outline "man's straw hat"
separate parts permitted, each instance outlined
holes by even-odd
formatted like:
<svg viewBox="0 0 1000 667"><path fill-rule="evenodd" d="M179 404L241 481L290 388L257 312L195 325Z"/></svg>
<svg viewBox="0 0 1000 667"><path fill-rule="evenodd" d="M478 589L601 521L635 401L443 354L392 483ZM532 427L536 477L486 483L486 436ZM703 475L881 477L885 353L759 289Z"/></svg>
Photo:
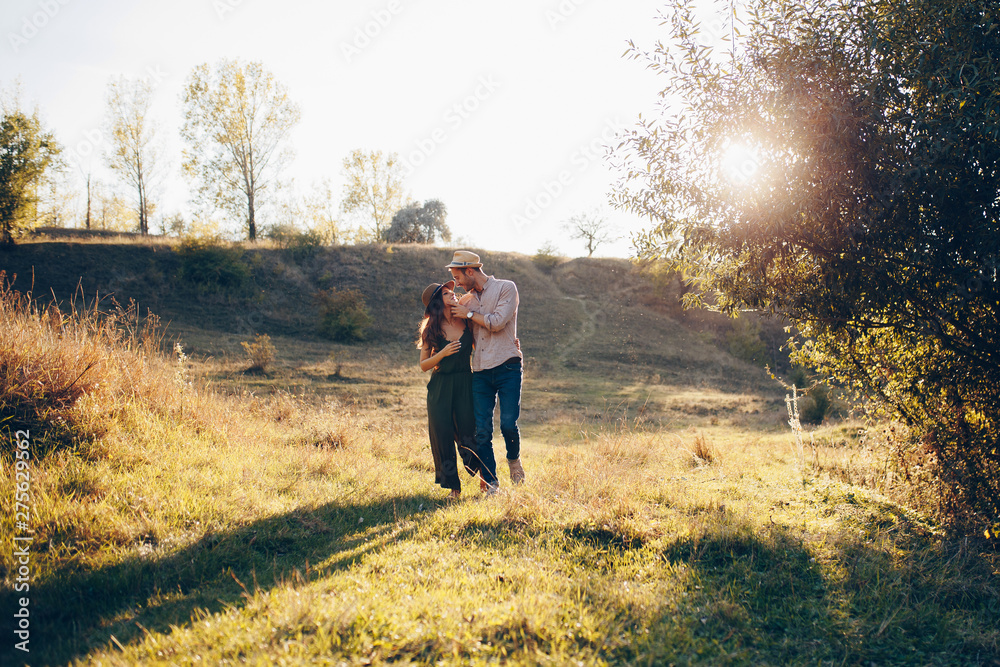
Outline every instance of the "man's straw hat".
<svg viewBox="0 0 1000 667"><path fill-rule="evenodd" d="M461 269L481 267L480 256L469 251L460 250L455 252L451 263L445 266L446 269L455 268Z"/></svg>

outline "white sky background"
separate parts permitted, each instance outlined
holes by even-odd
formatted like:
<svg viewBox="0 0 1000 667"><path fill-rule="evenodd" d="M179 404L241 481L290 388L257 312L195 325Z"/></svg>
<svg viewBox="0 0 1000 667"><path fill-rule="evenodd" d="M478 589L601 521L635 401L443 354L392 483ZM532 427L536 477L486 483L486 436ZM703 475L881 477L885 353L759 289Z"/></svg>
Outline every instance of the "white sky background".
<svg viewBox="0 0 1000 667"><path fill-rule="evenodd" d="M448 223L454 235L473 247L533 254L548 240L569 257L586 254L582 242L570 240L561 225L570 215L605 204L615 176L603 160L602 143L652 110L662 82L641 62L621 57L630 38L644 51L665 35L656 18L660 3L649 0L509 0L503 4L456 0L381 0L354 2L266 2L262 0L175 0L167 2L112 0L6 0L0 15L0 85L8 89L19 77L25 106L38 105L45 123L70 154L86 152L104 122L106 88L110 78L151 76L156 86L153 108L169 164L151 229L156 230L159 216L188 211L189 184L180 174L181 91L192 67L226 58L261 61L287 88L303 113L291 139L297 155L285 173L302 193L317 180L329 176L338 197L342 186L341 161L354 148L393 151L416 165L405 184L415 200L441 199L449 209ZM642 220L607 208L610 218L624 234L646 225ZM628 257L632 248L627 238L596 253ZM93 172L109 183L114 180L95 156Z"/></svg>

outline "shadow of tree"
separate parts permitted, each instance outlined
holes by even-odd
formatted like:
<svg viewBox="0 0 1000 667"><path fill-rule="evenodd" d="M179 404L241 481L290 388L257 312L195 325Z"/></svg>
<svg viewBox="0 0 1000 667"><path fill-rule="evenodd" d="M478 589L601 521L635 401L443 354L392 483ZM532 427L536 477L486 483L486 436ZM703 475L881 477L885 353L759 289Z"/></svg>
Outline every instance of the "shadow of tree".
<svg viewBox="0 0 1000 667"><path fill-rule="evenodd" d="M31 630L30 656L14 650L10 641L0 648L0 664L63 664L82 657L97 646L107 646L111 635L123 646L141 639L145 631L169 633L173 626L188 624L197 610L212 614L244 603L253 588L267 589L294 577L315 578L332 571L347 568L372 553L413 534L414 527L405 527L406 520L440 506L440 499L429 495L410 495L366 503L334 502L314 508L302 508L258 521L228 532L208 533L193 544L162 555L139 556L94 570L74 570L71 564L46 581L30 585ZM18 594L9 590L0 595L0 609L14 609Z"/></svg>
<svg viewBox="0 0 1000 667"><path fill-rule="evenodd" d="M626 535L607 527L581 525L530 529L480 522L468 523L458 535L500 550L517 550L525 539L537 539L539 532L558 532L567 554L585 546L585 552L604 561L600 568L591 561L588 571L606 571L605 579L588 577L574 593L583 602L598 609L617 604L616 618L638 629L623 642L604 637L591 647L611 664L847 664L912 665L935 664L1000 665L1000 651L966 630L970 620L987 629L997 617L996 579L987 563L967 551L961 563L961 551L925 534L905 534L908 551L919 555L911 560L890 557L885 548L857 537L832 536L831 562L817 563L816 551L793 529L775 524L762 529L732 516L703 516L698 530L682 537ZM641 561L679 570L683 594L659 601L655 609L619 598L610 602L608 582L620 577L627 584L631 576L616 570ZM532 643L545 649L545 629L531 636ZM944 556L927 557L928 551L943 550ZM716 652L710 655L701 652L706 645Z"/></svg>
<svg viewBox="0 0 1000 667"><path fill-rule="evenodd" d="M484 545L502 561L517 562L529 542L550 552L538 554L554 567L564 561L574 602L594 608L609 624L591 637L575 639L582 652L613 664L945 664L992 665L1000 658L996 646L985 644L988 632L968 633L968 623L987 629L996 622L995 574L976 554L924 534L899 534L891 546L917 556L902 560L885 545L868 542L864 534L833 532L821 552L793 528L777 525L761 527L732 514L704 512L686 534L628 534L607 526L539 523L526 526L500 517L468 522L451 537L471 550ZM188 625L197 611L213 614L244 605L253 588L266 590L288 580L312 580L355 565L393 544L414 537L413 518L441 506L438 498L421 494L366 502L335 502L271 517L228 532L207 534L194 544L160 556L141 557L89 571L65 571L32 589L32 664L63 664L83 657L97 646L107 646L111 635L123 645L141 641L144 630L169 634L173 627ZM553 631L515 613L482 627L483 643L502 644L509 656L546 654L553 648ZM651 605L621 592L634 577L638 566L651 571L661 593ZM535 593L527 578L513 576L505 584L516 597ZM399 646L398 660L414 659L411 650L438 654L436 647ZM0 655L1 664L22 664L24 655ZM583 564L586 578L571 575Z"/></svg>

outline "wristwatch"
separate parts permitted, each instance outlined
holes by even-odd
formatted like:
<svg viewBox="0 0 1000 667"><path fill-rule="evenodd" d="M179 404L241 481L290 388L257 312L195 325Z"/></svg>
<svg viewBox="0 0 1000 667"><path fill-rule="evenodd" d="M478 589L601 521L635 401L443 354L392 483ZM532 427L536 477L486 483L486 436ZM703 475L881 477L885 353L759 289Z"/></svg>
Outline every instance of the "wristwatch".
<svg viewBox="0 0 1000 667"><path fill-rule="evenodd" d="M474 314L473 311L469 310L467 313L466 317L469 319L471 319L472 318Z"/></svg>

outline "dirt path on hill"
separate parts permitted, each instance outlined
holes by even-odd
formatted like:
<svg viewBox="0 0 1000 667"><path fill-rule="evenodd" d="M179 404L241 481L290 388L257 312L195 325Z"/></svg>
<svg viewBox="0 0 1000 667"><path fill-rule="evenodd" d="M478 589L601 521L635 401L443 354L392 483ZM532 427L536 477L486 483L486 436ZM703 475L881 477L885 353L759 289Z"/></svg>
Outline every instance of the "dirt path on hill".
<svg viewBox="0 0 1000 667"><path fill-rule="evenodd" d="M601 310L599 306L582 298L577 297L563 296L563 299L574 301L579 304L584 316L580 329L563 347L557 356L557 360L560 365L565 366L566 361L580 348L583 343L595 334L597 318Z"/></svg>

